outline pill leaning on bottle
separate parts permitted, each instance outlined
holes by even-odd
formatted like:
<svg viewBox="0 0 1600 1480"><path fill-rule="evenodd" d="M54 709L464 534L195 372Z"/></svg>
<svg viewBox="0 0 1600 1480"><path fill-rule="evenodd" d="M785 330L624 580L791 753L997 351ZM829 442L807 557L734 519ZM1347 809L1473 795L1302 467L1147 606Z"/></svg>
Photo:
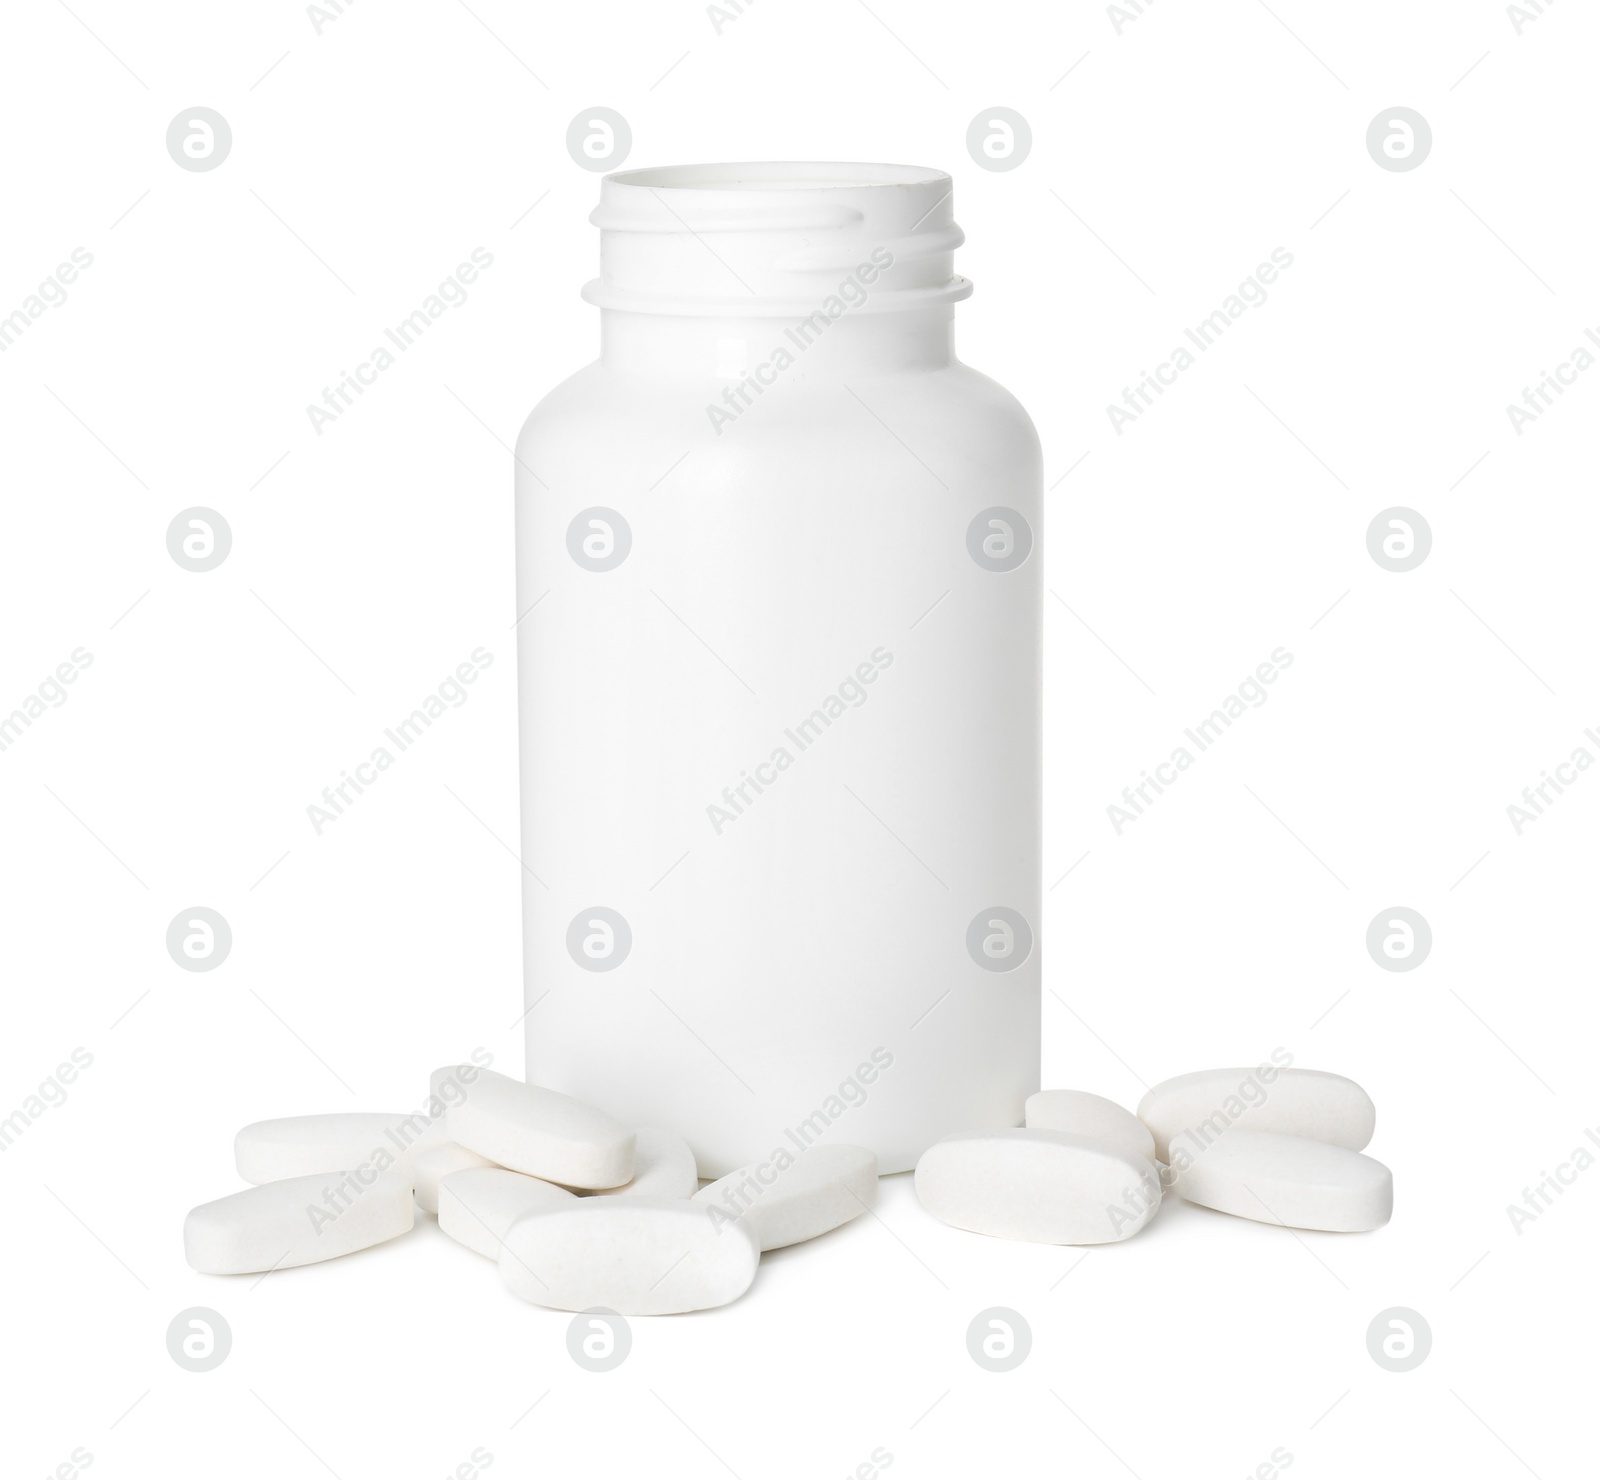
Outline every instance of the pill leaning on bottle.
<svg viewBox="0 0 1600 1480"><path fill-rule="evenodd" d="M500 1166L571 1187L594 1191L624 1186L634 1177L635 1134L609 1115L571 1097L485 1069L480 1071L467 1096L446 1111L446 1128L451 1139Z"/></svg>
<svg viewBox="0 0 1600 1480"><path fill-rule="evenodd" d="M500 1273L510 1291L532 1304L575 1312L601 1305L627 1316L673 1314L725 1305L741 1296L754 1280L761 1253L757 1241L739 1220L714 1220L694 1201L638 1198L582 1198L569 1208L534 1213L517 1220L505 1235L499 1258Z"/></svg>
<svg viewBox="0 0 1600 1480"><path fill-rule="evenodd" d="M1320 1141L1272 1132L1238 1129L1226 1131L1196 1159L1176 1171L1174 1191L1188 1202L1240 1217L1292 1228L1338 1232L1371 1231L1390 1221L1393 1204L1393 1175L1385 1165L1354 1150Z"/></svg>

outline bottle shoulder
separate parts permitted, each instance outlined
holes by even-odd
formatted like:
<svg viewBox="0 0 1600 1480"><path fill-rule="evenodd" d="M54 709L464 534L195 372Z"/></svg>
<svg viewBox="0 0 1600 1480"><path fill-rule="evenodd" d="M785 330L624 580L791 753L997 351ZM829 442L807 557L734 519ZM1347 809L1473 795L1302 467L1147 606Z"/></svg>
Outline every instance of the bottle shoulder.
<svg viewBox="0 0 1600 1480"><path fill-rule="evenodd" d="M594 420L602 405L605 386L602 361L596 360L576 371L550 389L538 400L525 418L519 432L515 451L519 459L538 449L544 440L559 435L575 422L584 423Z"/></svg>
<svg viewBox="0 0 1600 1480"><path fill-rule="evenodd" d="M951 386L953 392L982 412L996 433L1020 439L1030 445L1037 456L1040 446L1037 430L1031 417L1019 399L1001 383L984 373L957 360L950 368L956 374Z"/></svg>
<svg viewBox="0 0 1600 1480"><path fill-rule="evenodd" d="M878 456L892 463L909 447L960 465L1002 464L1023 474L1042 463L1035 425L1018 399L996 380L957 360L936 368L903 373L856 376L794 376L758 390L719 380L686 377L682 381L631 375L596 360L559 383L538 402L523 423L516 449L519 461L537 471L547 466L558 472L632 461L641 450L695 454L696 460L711 459L730 471L780 458L825 456L830 443L851 458Z"/></svg>

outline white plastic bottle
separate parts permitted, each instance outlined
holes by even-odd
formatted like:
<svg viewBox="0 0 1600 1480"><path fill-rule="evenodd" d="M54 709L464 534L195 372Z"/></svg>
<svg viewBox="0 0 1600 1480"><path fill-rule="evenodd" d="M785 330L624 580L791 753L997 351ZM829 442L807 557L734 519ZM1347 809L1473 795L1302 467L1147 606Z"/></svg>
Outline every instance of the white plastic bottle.
<svg viewBox="0 0 1600 1480"><path fill-rule="evenodd" d="M1039 1072L1041 462L1035 430L1013 396L953 357L953 305L971 290L951 269L963 233L953 221L949 175L889 165L730 164L627 171L602 182L600 276L584 293L601 311L602 357L550 392L528 419L517 445L518 624L528 1077L644 1126L665 1126L687 1136L707 1177L829 1139L872 1147L884 1172L909 1169L926 1145L954 1130L1018 1124Z"/></svg>

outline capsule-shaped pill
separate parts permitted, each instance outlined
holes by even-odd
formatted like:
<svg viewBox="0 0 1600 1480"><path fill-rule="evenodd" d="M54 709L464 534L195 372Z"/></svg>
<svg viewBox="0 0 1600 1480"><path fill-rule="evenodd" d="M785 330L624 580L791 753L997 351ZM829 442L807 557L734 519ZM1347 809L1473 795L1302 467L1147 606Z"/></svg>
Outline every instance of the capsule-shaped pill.
<svg viewBox="0 0 1600 1480"><path fill-rule="evenodd" d="M1341 1075L1318 1070L1264 1064L1253 1068L1224 1068L1184 1074L1158 1084L1145 1095L1138 1107L1138 1117L1152 1131L1160 1159L1176 1164L1202 1153L1218 1136L1232 1127L1300 1136L1359 1151L1370 1142L1375 1125L1376 1109L1362 1086Z"/></svg>
<svg viewBox="0 0 1600 1480"><path fill-rule="evenodd" d="M595 1190L624 1186L634 1177L635 1134L604 1112L560 1093L519 1081L491 1070L481 1070L463 1099L448 1107L446 1125L450 1138L497 1165L572 1187Z"/></svg>
<svg viewBox="0 0 1600 1480"><path fill-rule="evenodd" d="M924 1208L946 1224L995 1237L1052 1244L1097 1244L1122 1240L1144 1228L1160 1207L1161 1187L1151 1162L1070 1133L1027 1128L957 1133L936 1143L921 1156L915 1171L915 1191Z"/></svg>
<svg viewBox="0 0 1600 1480"><path fill-rule="evenodd" d="M264 1183L196 1207L187 1216L184 1227L185 1257L192 1268L207 1274L251 1273L294 1267L338 1257L394 1238L413 1228L414 1208L409 1168L393 1163L385 1167L369 1163L347 1173L324 1173Z"/></svg>
<svg viewBox="0 0 1600 1480"><path fill-rule="evenodd" d="M1385 1165L1358 1152L1326 1142L1270 1132L1236 1129L1225 1132L1199 1157L1175 1171L1174 1191L1187 1201L1239 1217L1293 1228L1338 1232L1371 1231L1389 1222L1393 1205L1393 1175Z"/></svg>
<svg viewBox="0 0 1600 1480"><path fill-rule="evenodd" d="M840 1144L820 1145L793 1156L782 1153L768 1161L740 1168L695 1193L694 1203L705 1208L708 1218L741 1219L765 1252L819 1236L863 1214L875 1203L879 1188L876 1155L865 1148Z"/></svg>
<svg viewBox="0 0 1600 1480"><path fill-rule="evenodd" d="M582 1198L572 1207L530 1214L514 1223L505 1235L498 1262L502 1277L511 1291L532 1304L578 1312L600 1305L628 1316L671 1314L725 1305L741 1296L754 1279L761 1252L754 1236L737 1220L718 1223L690 1200L631 1198Z"/></svg>

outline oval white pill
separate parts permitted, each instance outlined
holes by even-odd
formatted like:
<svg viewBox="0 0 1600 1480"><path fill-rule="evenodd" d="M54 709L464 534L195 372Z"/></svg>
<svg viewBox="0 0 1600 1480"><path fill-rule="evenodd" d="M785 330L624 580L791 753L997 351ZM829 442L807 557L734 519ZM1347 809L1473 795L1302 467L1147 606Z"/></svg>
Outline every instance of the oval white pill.
<svg viewBox="0 0 1600 1480"><path fill-rule="evenodd" d="M1225 1132L1199 1157L1176 1173L1175 1192L1189 1202L1237 1216L1294 1228L1339 1232L1370 1231L1390 1221L1393 1203L1392 1173L1381 1163L1359 1152L1318 1140L1270 1132L1236 1129Z"/></svg>
<svg viewBox="0 0 1600 1480"><path fill-rule="evenodd" d="M498 1165L567 1186L595 1190L624 1186L634 1175L635 1133L603 1112L560 1093L519 1081L491 1070L481 1070L462 1100L449 1106L445 1123L452 1139Z"/></svg>
<svg viewBox="0 0 1600 1480"><path fill-rule="evenodd" d="M397 1159L442 1138L442 1127L423 1114L360 1112L346 1112L270 1119L247 1125L237 1133L234 1144L236 1165L241 1177L252 1183L263 1183L358 1166L372 1161L380 1150Z"/></svg>
<svg viewBox="0 0 1600 1480"><path fill-rule="evenodd" d="M1156 1156L1155 1140L1149 1129L1133 1112L1101 1096L1079 1090L1051 1090L1034 1093L1026 1100L1024 1123L1027 1128L1061 1131L1081 1136L1123 1153L1153 1161Z"/></svg>
<svg viewBox="0 0 1600 1480"><path fill-rule="evenodd" d="M576 1202L576 1194L556 1185L501 1168L488 1167L456 1171L441 1179L436 1193L439 1228L460 1243L490 1259L498 1259L505 1235L516 1220L530 1213L558 1208Z"/></svg>
<svg viewBox="0 0 1600 1480"><path fill-rule="evenodd" d="M1191 1156L1198 1155L1230 1127L1301 1136L1358 1151L1370 1142L1375 1124L1375 1106L1365 1091L1351 1079L1324 1071L1266 1064L1253 1068L1223 1068L1180 1075L1156 1085L1140 1100L1138 1116L1154 1134L1158 1155L1170 1164L1181 1150Z"/></svg>
<svg viewBox="0 0 1600 1480"><path fill-rule="evenodd" d="M877 1159L870 1150L852 1145L828 1144L811 1148L784 1163L780 1157L740 1168L695 1193L693 1201L707 1208L707 1216L743 1221L764 1252L813 1238L857 1217L875 1203L878 1190Z"/></svg>
<svg viewBox="0 0 1600 1480"><path fill-rule="evenodd" d="M489 1168L495 1165L492 1161L452 1141L413 1154L410 1160L416 1202L427 1212L437 1214L439 1210L438 1197L439 1187L443 1178L463 1170Z"/></svg>
<svg viewBox="0 0 1600 1480"><path fill-rule="evenodd" d="M693 1152L683 1138L670 1131L652 1128L643 1128L636 1131L634 1175L631 1181L619 1187L598 1189L594 1196L639 1196L669 1199L688 1199L698 1188L698 1168Z"/></svg>
<svg viewBox="0 0 1600 1480"><path fill-rule="evenodd" d="M398 1165L386 1172L368 1164L350 1173L322 1173L261 1184L191 1209L184 1226L185 1255L192 1269L209 1274L251 1273L293 1267L337 1257L395 1238L413 1228L414 1208L409 1170Z"/></svg>
<svg viewBox="0 0 1600 1480"><path fill-rule="evenodd" d="M627 1316L671 1314L720 1306L738 1298L752 1284L761 1254L755 1238L739 1221L714 1221L694 1201L635 1198L581 1198L570 1208L534 1213L517 1220L505 1235L498 1263L505 1284L523 1300L551 1308L578 1312L600 1305Z"/></svg>
<svg viewBox="0 0 1600 1480"><path fill-rule="evenodd" d="M1139 1231L1153 1218L1160 1205L1161 1187L1152 1165L1144 1158L1118 1152L1072 1133L1026 1128L958 1133L936 1143L924 1153L915 1170L915 1189L923 1207L946 1224L995 1237L1055 1244L1096 1244L1121 1240Z"/></svg>

